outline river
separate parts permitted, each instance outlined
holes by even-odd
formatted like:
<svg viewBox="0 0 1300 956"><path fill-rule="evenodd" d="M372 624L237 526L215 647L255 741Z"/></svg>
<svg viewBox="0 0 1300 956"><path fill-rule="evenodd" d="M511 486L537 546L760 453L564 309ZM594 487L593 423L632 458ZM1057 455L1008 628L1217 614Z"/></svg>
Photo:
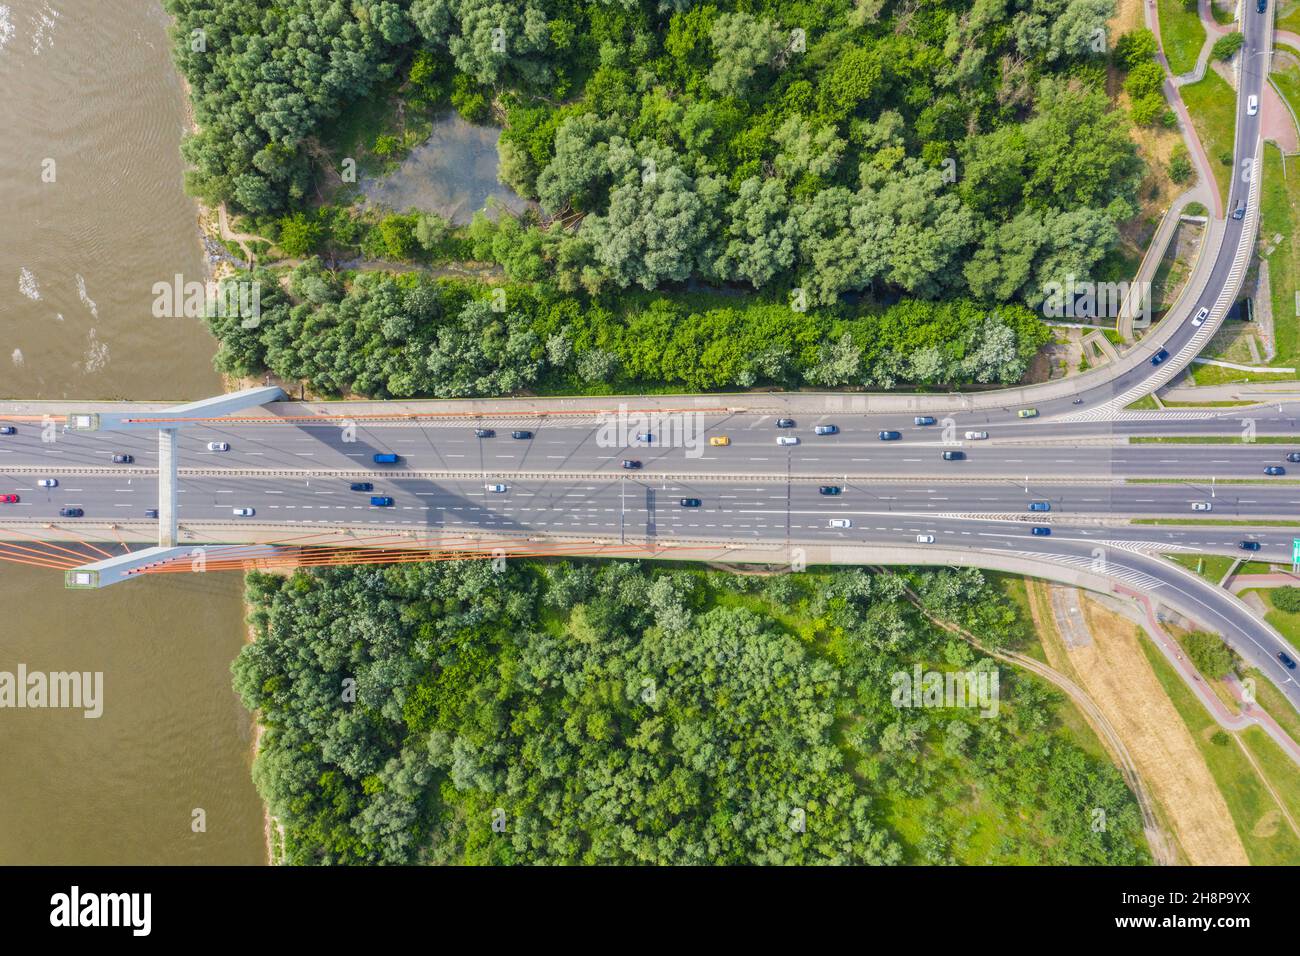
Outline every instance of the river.
<svg viewBox="0 0 1300 956"><path fill-rule="evenodd" d="M184 194L179 143L186 124L183 88L168 56L167 17L153 0L0 0L0 292L0 397L189 400L222 390L210 361L216 345L198 321L152 317L152 285L181 273L186 281L205 277L194 202ZM57 572L0 563L0 671L103 671L103 716L87 720L79 710L0 710L0 864L257 864L265 861L262 805L250 780L251 724L231 688L229 665L244 641L239 577L233 574L140 580L100 592L65 592ZM17 490L16 479L0 474L1 491Z"/></svg>

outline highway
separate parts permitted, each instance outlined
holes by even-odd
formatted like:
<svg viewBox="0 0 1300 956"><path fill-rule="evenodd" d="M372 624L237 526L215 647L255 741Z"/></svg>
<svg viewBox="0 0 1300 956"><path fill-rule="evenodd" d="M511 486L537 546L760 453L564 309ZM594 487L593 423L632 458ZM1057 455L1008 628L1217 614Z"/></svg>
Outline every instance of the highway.
<svg viewBox="0 0 1300 956"><path fill-rule="evenodd" d="M1244 204L1244 215L1211 224L1204 254L1177 306L1123 358L1071 380L970 395L857 396L798 393L587 400L532 399L310 405L282 402L235 417L186 420L178 432L178 522L222 528L223 541L247 540L301 527L562 537L656 546L676 542L760 543L789 551L805 546L896 549L897 563L930 563L929 554L961 552L986 568L1023 559L1087 570L1128 589L1182 607L1276 681L1300 709L1300 688L1277 655L1300 653L1232 596L1157 555L1214 553L1289 563L1293 535L1300 533L1300 447L1300 404L1287 403L1223 409L1129 410L1130 404L1172 379L1208 342L1239 290L1254 244L1259 212L1260 117L1245 113L1246 96L1261 93L1268 58L1269 22L1247 4L1238 106L1236 167L1227 211ZM0 531L23 524L90 535L144 522L159 498L157 422L142 410L139 430L77 431L23 403L8 403L0 419L16 433L0 436L0 492L21 498L0 506ZM376 507L349 483L370 482L392 507ZM394 465L376 465L378 452L401 456ZM58 517L66 506L84 509L82 518ZM1191 321L1201 307L1211 311L1201 326ZM1163 347L1169 357L1153 366L1149 359ZM57 478L53 490L37 486L41 478Z"/></svg>

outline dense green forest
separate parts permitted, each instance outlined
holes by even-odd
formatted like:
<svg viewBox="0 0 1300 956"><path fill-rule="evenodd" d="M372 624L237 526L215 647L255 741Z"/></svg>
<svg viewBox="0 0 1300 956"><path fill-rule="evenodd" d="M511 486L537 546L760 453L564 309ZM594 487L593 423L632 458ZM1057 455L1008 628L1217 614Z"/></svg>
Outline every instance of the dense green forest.
<svg viewBox="0 0 1300 956"><path fill-rule="evenodd" d="M472 119L504 122L501 177L557 221L528 224L528 246L564 288L650 290L687 279L804 291L813 304L831 305L847 293L1037 305L1048 280L1088 276L1118 239L1117 223L1132 218L1140 165L1128 135L1129 117L1112 109L1105 88L1110 0L546 0L166 0L176 20L174 56L191 84L200 132L185 144L193 192L260 217L287 217L300 241L312 225L293 216L315 200L324 126L379 90L396 88L411 102L449 100Z"/></svg>
<svg viewBox="0 0 1300 956"><path fill-rule="evenodd" d="M569 393L629 393L671 389L697 391L762 385L890 388L901 382L936 388L967 382L1013 384L1047 338L1047 328L1024 306L1007 306L992 312L970 302L904 302L885 309L793 312L787 307L738 296L630 294L608 303L582 303L545 285L505 285L491 290L474 281L429 278L419 274L362 273L347 285L313 259L292 270L285 288L269 270L257 274L263 290L259 320L253 324L236 314L211 315L207 322L221 344L215 360L218 370L238 376L257 375L267 368L286 380L301 380L325 395L359 394L378 397L502 395L524 390Z"/></svg>
<svg viewBox="0 0 1300 956"><path fill-rule="evenodd" d="M1136 803L1112 765L1080 748L1059 726L1055 691L988 659L927 621L904 597L902 578L855 569L761 576L595 561L417 564L311 570L284 577L250 573L246 586L256 638L233 664L236 689L267 727L253 777L285 831L284 858L291 863L939 863L1018 862L1120 864L1147 862ZM911 574L925 607L1000 646L1023 639L1013 606L978 571L969 569ZM1001 681L996 717L959 707L901 708L890 698L895 676L916 666L938 671L999 669Z"/></svg>

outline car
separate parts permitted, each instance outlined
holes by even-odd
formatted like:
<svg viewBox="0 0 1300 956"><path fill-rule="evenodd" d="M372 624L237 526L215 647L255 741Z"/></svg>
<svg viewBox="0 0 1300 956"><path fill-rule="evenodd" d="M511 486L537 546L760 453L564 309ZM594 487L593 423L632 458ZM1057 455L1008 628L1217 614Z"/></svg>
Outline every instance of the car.
<svg viewBox="0 0 1300 956"><path fill-rule="evenodd" d="M0 435L12 435L16 434L16 427L9 425L4 426L0 426Z"/></svg>
<svg viewBox="0 0 1300 956"><path fill-rule="evenodd" d="M814 433L817 435L833 435L839 432L838 426L832 424L827 425L819 425L814 427Z"/></svg>
<svg viewBox="0 0 1300 956"><path fill-rule="evenodd" d="M49 488L58 487L58 479L47 478L38 480L37 485L40 487Z"/></svg>
<svg viewBox="0 0 1300 956"><path fill-rule="evenodd" d="M371 496L369 500L371 506L378 507L389 507L393 506L394 502L393 498L389 496Z"/></svg>
<svg viewBox="0 0 1300 956"><path fill-rule="evenodd" d="M475 437L482 439L495 437L495 433L494 429L488 428L475 428L474 433Z"/></svg>
<svg viewBox="0 0 1300 956"><path fill-rule="evenodd" d="M820 486L818 490L820 495L829 496L836 496L840 495L842 489L838 486Z"/></svg>
<svg viewBox="0 0 1300 956"><path fill-rule="evenodd" d="M927 544L934 543L935 539L934 535L917 535L915 539L917 544Z"/></svg>
<svg viewBox="0 0 1300 956"><path fill-rule="evenodd" d="M1257 0L1257 12L1263 14L1267 9L1267 0Z"/></svg>
<svg viewBox="0 0 1300 956"><path fill-rule="evenodd" d="M1264 474L1270 476L1278 476L1285 475L1286 471L1284 467L1276 465L1268 466L1264 469Z"/></svg>
<svg viewBox="0 0 1300 956"><path fill-rule="evenodd" d="M781 418L776 421L776 427L781 428L793 428L796 424L793 419L785 418Z"/></svg>
<svg viewBox="0 0 1300 956"><path fill-rule="evenodd" d="M4 494L0 496L0 503L18 503L20 499L19 495L15 494Z"/></svg>
<svg viewBox="0 0 1300 956"><path fill-rule="evenodd" d="M1300 452L1292 452L1287 454L1286 459L1289 462L1296 463L1300 463Z"/></svg>
<svg viewBox="0 0 1300 956"><path fill-rule="evenodd" d="M485 487L488 492L495 493L504 493L507 489L506 485L498 483L485 485Z"/></svg>
<svg viewBox="0 0 1300 956"><path fill-rule="evenodd" d="M966 456L964 452L950 450L942 452L942 458L946 461L956 461L965 460Z"/></svg>
<svg viewBox="0 0 1300 956"><path fill-rule="evenodd" d="M701 506L701 500L697 498L682 498L678 500L680 506L686 508L697 508Z"/></svg>
<svg viewBox="0 0 1300 956"><path fill-rule="evenodd" d="M1043 501L1034 501L1029 503L1028 507L1028 511L1033 512L1051 512L1051 506L1049 502Z"/></svg>
<svg viewBox="0 0 1300 956"><path fill-rule="evenodd" d="M914 418L914 425L919 426L928 426L936 424L936 419L931 416L918 416Z"/></svg>
<svg viewBox="0 0 1300 956"><path fill-rule="evenodd" d="M643 463L639 460L622 460L621 467L625 469L640 469Z"/></svg>
<svg viewBox="0 0 1300 956"><path fill-rule="evenodd" d="M778 445L787 446L792 446L800 444L800 439L796 436L781 436L776 439Z"/></svg>
<svg viewBox="0 0 1300 956"><path fill-rule="evenodd" d="M59 510L59 517L84 517L84 510L79 507L64 507Z"/></svg>
<svg viewBox="0 0 1300 956"><path fill-rule="evenodd" d="M354 482L349 485L349 491L369 492L373 490L373 484L370 482Z"/></svg>
<svg viewBox="0 0 1300 956"><path fill-rule="evenodd" d="M729 446L731 440L726 436L712 436L709 440L710 446L719 447Z"/></svg>
<svg viewBox="0 0 1300 956"><path fill-rule="evenodd" d="M1232 213L1232 218L1235 220L1243 220L1246 209L1246 199L1239 199Z"/></svg>
<svg viewBox="0 0 1300 956"><path fill-rule="evenodd" d="M1244 540L1239 542L1238 546L1241 550L1252 551L1252 552L1261 550L1261 543L1257 541Z"/></svg>
<svg viewBox="0 0 1300 956"><path fill-rule="evenodd" d="M989 435L987 431L965 431L964 436L965 440L984 440L988 439Z"/></svg>
<svg viewBox="0 0 1300 956"><path fill-rule="evenodd" d="M511 433L512 439L523 440L529 440L533 438L533 433L528 430L516 430Z"/></svg>
<svg viewBox="0 0 1300 956"><path fill-rule="evenodd" d="M157 519L159 515L158 509L146 509L145 514L144 512L146 518L150 518Z"/></svg>
<svg viewBox="0 0 1300 956"><path fill-rule="evenodd" d="M222 441L213 441L207 443L207 450L215 452L225 452L229 450L229 443Z"/></svg>
<svg viewBox="0 0 1300 956"><path fill-rule="evenodd" d="M394 464L399 462L400 456L394 453L375 453L373 456L373 462L376 464Z"/></svg>
<svg viewBox="0 0 1300 956"><path fill-rule="evenodd" d="M1247 108L1248 115L1253 116L1257 114L1259 109L1258 96L1253 94L1248 97Z"/></svg>
<svg viewBox="0 0 1300 956"><path fill-rule="evenodd" d="M878 439L882 441L889 441L898 440L902 437L901 432L892 430L883 430L878 432Z"/></svg>
<svg viewBox="0 0 1300 956"><path fill-rule="evenodd" d="M239 508L232 508L232 515L234 516L251 517L255 515L255 509L244 507Z"/></svg>
<svg viewBox="0 0 1300 956"><path fill-rule="evenodd" d="M852 527L851 519L843 518L834 518L829 520L828 526L831 528L842 529L847 529Z"/></svg>
<svg viewBox="0 0 1300 956"><path fill-rule="evenodd" d="M112 462L120 464L132 464L134 461L134 455L123 453L112 454Z"/></svg>
<svg viewBox="0 0 1300 956"><path fill-rule="evenodd" d="M1277 656L1279 660L1288 670L1292 670L1296 669L1296 663L1289 655L1284 652L1279 652Z"/></svg>
<svg viewBox="0 0 1300 956"><path fill-rule="evenodd" d="M1018 417L1024 419L1037 417L1039 413L1036 408L1025 408L1027 409L1022 409L1017 412Z"/></svg>
<svg viewBox="0 0 1300 956"><path fill-rule="evenodd" d="M1193 511L1200 512L1208 512L1213 510L1213 506L1211 502L1205 501L1192 502L1191 508Z"/></svg>
<svg viewBox="0 0 1300 956"><path fill-rule="evenodd" d="M1051 536L1051 530L1049 527L1039 526L1035 526L1031 528L1031 534L1034 536Z"/></svg>
<svg viewBox="0 0 1300 956"><path fill-rule="evenodd" d="M1161 364L1169 357L1169 353L1167 349L1161 348L1150 360L1150 364L1153 366L1157 366Z"/></svg>
<svg viewBox="0 0 1300 956"><path fill-rule="evenodd" d="M1210 311L1208 307L1202 307L1193 318L1191 324L1196 327L1202 325L1208 316Z"/></svg>
<svg viewBox="0 0 1300 956"><path fill-rule="evenodd" d="M638 442L649 444L653 442L655 436L651 433L637 433L634 439Z"/></svg>

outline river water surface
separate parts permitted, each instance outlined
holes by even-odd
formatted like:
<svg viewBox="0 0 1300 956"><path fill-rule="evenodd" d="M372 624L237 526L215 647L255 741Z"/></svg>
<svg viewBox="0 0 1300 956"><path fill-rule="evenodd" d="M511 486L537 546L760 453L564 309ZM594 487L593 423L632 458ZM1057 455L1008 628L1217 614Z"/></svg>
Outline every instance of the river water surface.
<svg viewBox="0 0 1300 956"><path fill-rule="evenodd" d="M194 203L184 195L179 143L187 122L182 85L168 58L167 18L154 0L0 0L0 398L192 399L222 390L210 360L216 346L198 321L152 317L154 282L205 278ZM251 726L230 686L229 665L243 642L238 575L167 576L94 592L65 591L57 572L0 563L0 671L103 671L104 716L86 720L79 711L0 709L0 863L123 864L180 863L251 864L265 860L262 807L250 780ZM0 491L18 491L26 480L0 473ZM202 811L206 829L195 833L195 811Z"/></svg>

